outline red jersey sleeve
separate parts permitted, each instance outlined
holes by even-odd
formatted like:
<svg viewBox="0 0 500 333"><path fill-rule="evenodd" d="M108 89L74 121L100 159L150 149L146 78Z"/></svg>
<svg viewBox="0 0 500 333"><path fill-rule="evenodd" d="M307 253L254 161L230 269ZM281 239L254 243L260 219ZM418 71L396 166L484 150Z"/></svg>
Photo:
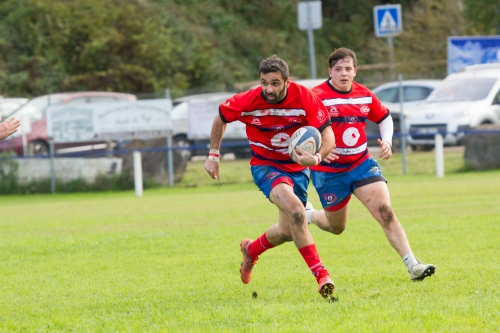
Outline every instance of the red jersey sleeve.
<svg viewBox="0 0 500 333"><path fill-rule="evenodd" d="M219 105L219 113L223 121L229 123L235 121L240 120L242 110L244 109L247 100L246 96L246 92L242 92L235 95L231 97L224 102Z"/></svg>

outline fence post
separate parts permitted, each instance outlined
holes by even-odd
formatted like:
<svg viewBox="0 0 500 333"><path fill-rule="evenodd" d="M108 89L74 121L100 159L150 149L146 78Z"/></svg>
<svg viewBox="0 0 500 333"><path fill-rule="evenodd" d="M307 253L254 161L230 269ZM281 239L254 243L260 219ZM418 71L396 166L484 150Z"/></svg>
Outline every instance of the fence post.
<svg viewBox="0 0 500 333"><path fill-rule="evenodd" d="M54 156L54 142L52 139L49 141L50 157L50 164L51 184L51 193L55 193L56 192L55 175Z"/></svg>
<svg viewBox="0 0 500 333"><path fill-rule="evenodd" d="M142 167L141 152L137 151L133 151L133 159L134 179L135 193L137 197L142 197L143 193L143 188L142 171Z"/></svg>
<svg viewBox="0 0 500 333"><path fill-rule="evenodd" d="M174 177L173 154L173 150L172 152L173 146L172 133L172 129L170 129L166 139L167 139L167 161L168 175L169 187L173 187L174 183ZM166 89L165 92L165 97L166 99L170 99L170 89ZM168 112L168 118L171 123L171 108Z"/></svg>
<svg viewBox="0 0 500 333"><path fill-rule="evenodd" d="M174 183L174 175L173 168L174 170L173 161L173 152L172 150L173 148L172 131L169 131L169 133L167 137L167 157L168 171L168 175L169 187L173 187Z"/></svg>
<svg viewBox="0 0 500 333"><path fill-rule="evenodd" d="M443 142L443 138L442 134L437 133L439 134L435 134L435 148L436 170L436 174L438 178L443 178L444 176L444 159Z"/></svg>

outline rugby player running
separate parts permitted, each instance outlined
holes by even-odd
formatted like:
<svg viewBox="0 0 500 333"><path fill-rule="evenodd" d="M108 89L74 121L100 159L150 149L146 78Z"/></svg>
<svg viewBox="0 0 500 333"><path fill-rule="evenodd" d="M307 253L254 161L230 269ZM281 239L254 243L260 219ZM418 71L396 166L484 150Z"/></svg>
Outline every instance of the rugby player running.
<svg viewBox="0 0 500 333"><path fill-rule="evenodd" d="M204 166L211 178L220 180L219 169L220 146L227 122L239 121L244 122L252 153L250 162L253 179L259 190L279 209L279 222L266 230L261 236L254 240L246 238L241 241L240 248L243 255L243 261L240 268L241 280L246 284L250 283L252 271L260 255L266 251L292 240L318 283L318 290L322 297L331 299L334 289L334 283L322 262L308 228L305 211L309 178L308 166L316 165L332 151L335 141L327 111L317 96L304 86L291 82L287 63L274 55L263 60L259 65L260 87L255 88L235 95L219 106L219 113L214 120L211 132L210 152ZM292 135L296 130L305 125L313 126L320 131L323 143L317 155L302 155L299 149L293 153L297 162L293 161L288 153L288 144Z"/></svg>
<svg viewBox="0 0 500 333"><path fill-rule="evenodd" d="M364 129L368 120L379 124L381 139L377 140L379 147L379 157L387 161L392 155L393 122L388 110L369 89L353 81L357 70L357 60L354 52L346 48L338 48L328 58L329 66L328 70L330 78L312 89L320 98L328 110L335 139L335 148L326 160L315 166L311 166L311 178L320 198L323 210L319 211L313 209L309 202L306 207L306 213L309 223L313 223L323 230L339 235L346 229L348 213L348 203L353 193L380 224L389 242L401 257L408 270L411 280L421 280L435 273L435 266L431 264L422 264L413 254L404 230L393 210L386 181L377 162L369 153ZM302 155L310 155L306 152Z"/></svg>

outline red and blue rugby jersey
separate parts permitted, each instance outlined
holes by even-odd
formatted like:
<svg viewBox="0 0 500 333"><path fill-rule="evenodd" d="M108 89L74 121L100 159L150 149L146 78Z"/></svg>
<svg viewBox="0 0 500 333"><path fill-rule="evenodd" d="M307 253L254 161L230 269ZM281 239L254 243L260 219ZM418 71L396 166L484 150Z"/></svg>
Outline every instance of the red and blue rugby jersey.
<svg viewBox="0 0 500 333"><path fill-rule="evenodd" d="M340 91L334 88L328 80L313 88L312 91L317 94L327 109L329 114L333 131L335 136L336 148L338 152L339 159L329 163L323 162L316 166L309 168L313 170L327 172L342 172L350 170L366 159L370 156L367 146L367 140L365 132L366 122L368 120L379 123L389 116L389 111L368 88L353 81L351 90L347 92Z"/></svg>
<svg viewBox="0 0 500 333"><path fill-rule="evenodd" d="M288 153L288 147L292 134L299 128L306 125L313 126L321 131L330 124L327 110L318 97L304 86L291 82L284 100L276 104L266 103L261 86L235 95L219 106L219 114L224 122L240 121L246 124L246 132L252 152L251 165L271 165L283 171L292 172L300 171L306 168L291 159Z"/></svg>

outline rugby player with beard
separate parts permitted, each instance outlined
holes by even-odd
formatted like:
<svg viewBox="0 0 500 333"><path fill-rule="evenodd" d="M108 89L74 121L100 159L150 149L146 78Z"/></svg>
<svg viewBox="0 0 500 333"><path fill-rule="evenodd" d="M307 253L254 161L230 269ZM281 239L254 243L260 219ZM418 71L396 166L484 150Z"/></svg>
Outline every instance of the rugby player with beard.
<svg viewBox="0 0 500 333"><path fill-rule="evenodd" d="M246 131L253 156L250 161L252 175L255 183L269 201L277 207L279 212L279 222L271 226L259 237L254 240L246 238L241 241L240 248L243 255L243 261L240 268L240 273L243 283L248 284L251 279L252 270L261 253L292 240L318 283L318 290L322 297L332 299L334 288L333 280L321 260L308 227L305 210L309 180L309 167L317 164L329 154L334 146L334 138L327 111L317 96L305 87L291 81L288 66L282 59L274 56L262 60L259 67L260 87L234 95L219 106L219 114L215 117L211 132L210 152L204 166L211 178L220 180L219 167L220 146L227 122L240 121L246 124ZM312 126L321 131L322 144L317 155L305 154L299 149L293 153L296 161L292 160L288 152L288 144L293 133L305 125Z"/></svg>

